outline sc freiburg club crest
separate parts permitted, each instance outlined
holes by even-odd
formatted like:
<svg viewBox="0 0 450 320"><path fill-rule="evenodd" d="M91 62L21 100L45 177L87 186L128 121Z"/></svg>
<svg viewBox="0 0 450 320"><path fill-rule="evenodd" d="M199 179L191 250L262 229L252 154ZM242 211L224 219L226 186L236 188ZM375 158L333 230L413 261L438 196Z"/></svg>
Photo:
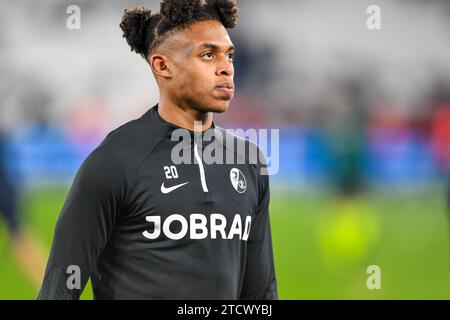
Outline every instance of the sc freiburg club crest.
<svg viewBox="0 0 450 320"><path fill-rule="evenodd" d="M230 178L232 185L237 192L239 193L243 193L246 191L247 183L246 185L246 180L243 174L240 170L236 168L232 168L230 171Z"/></svg>

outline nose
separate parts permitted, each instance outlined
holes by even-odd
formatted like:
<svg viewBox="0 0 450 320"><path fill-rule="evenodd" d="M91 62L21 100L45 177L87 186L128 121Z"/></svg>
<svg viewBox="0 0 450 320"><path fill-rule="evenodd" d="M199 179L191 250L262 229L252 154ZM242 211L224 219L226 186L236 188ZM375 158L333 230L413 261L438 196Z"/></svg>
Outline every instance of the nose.
<svg viewBox="0 0 450 320"><path fill-rule="evenodd" d="M218 66L216 73L219 76L233 76L234 72L234 66L232 62L228 59L222 59Z"/></svg>

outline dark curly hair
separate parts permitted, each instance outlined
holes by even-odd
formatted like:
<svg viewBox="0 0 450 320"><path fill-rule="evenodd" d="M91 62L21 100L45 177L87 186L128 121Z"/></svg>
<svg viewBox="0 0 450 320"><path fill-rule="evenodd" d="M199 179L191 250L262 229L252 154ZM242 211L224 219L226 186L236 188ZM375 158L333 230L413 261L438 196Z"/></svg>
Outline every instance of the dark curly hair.
<svg viewBox="0 0 450 320"><path fill-rule="evenodd" d="M221 22L225 28L232 29L237 25L238 15L238 8L235 0L161 0L160 13L152 14L151 10L141 7L125 10L120 26L123 32L123 36L127 41L133 51L141 55L146 59L149 53L167 38L173 31L182 29L197 21L214 20Z"/></svg>

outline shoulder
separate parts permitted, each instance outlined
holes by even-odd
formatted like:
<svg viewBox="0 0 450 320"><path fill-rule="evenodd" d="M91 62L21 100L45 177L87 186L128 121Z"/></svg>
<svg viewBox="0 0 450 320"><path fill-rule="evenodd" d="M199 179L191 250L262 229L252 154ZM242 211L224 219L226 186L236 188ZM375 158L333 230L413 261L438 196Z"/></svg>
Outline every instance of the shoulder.
<svg viewBox="0 0 450 320"><path fill-rule="evenodd" d="M242 137L236 134L233 130L229 130L216 126L218 133L220 141L227 150L234 153L236 158L248 165L254 166L257 168L262 169L267 166L266 157L264 152L257 144L250 140Z"/></svg>
<svg viewBox="0 0 450 320"><path fill-rule="evenodd" d="M150 113L148 112L139 118L128 122L116 129L110 132L99 146L99 148L103 148L107 152L118 154L119 153L127 153L127 157L130 157L129 151L134 155L147 152L155 146L163 137L165 133L165 128L148 115Z"/></svg>
<svg viewBox="0 0 450 320"><path fill-rule="evenodd" d="M257 181L259 191L260 199L266 194L269 188L269 177L267 168L267 159L263 150L254 142L237 135L233 130L227 130L217 126L215 127L218 131L218 136L225 149L229 152L234 153L234 160L239 164L243 164L248 167Z"/></svg>
<svg viewBox="0 0 450 320"><path fill-rule="evenodd" d="M149 154L160 141L165 134L164 129L145 114L142 117L128 122L107 134L104 140L91 152L82 165L82 169L86 169L93 173L102 173L105 175L109 175L108 180L117 177L122 178L132 173L137 165Z"/></svg>

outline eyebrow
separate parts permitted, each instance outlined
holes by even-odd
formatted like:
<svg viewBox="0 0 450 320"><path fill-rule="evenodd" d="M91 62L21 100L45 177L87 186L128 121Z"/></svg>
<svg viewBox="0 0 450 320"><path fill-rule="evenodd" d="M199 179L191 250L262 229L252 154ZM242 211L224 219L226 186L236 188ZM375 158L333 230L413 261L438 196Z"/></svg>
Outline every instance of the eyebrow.
<svg viewBox="0 0 450 320"><path fill-rule="evenodd" d="M218 45L210 43L206 43L197 47L198 50L203 49L211 49L215 51L221 50L220 49L220 47ZM235 49L234 45L232 45L225 51L234 51Z"/></svg>

